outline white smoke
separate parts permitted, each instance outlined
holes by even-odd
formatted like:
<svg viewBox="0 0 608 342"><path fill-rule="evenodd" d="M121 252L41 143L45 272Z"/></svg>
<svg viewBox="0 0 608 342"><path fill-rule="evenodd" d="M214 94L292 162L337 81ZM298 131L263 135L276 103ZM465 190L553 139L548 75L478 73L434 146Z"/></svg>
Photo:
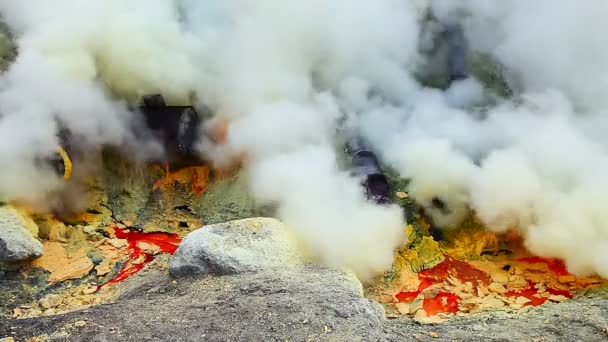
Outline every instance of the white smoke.
<svg viewBox="0 0 608 342"><path fill-rule="evenodd" d="M188 3L199 10L191 11L187 19L200 37L210 37L211 50L219 58L215 64L216 86L212 91L219 111L232 119L228 134L228 145L221 148L223 154L246 155L253 190L261 202L277 203L279 217L296 230L314 256L328 265L351 268L363 279L390 268L394 250L405 241L403 215L397 206L379 207L365 200L360 182L339 169L337 163L338 156L334 151L335 136L342 118L354 115L350 110L355 105L341 95L354 83L372 84L397 100L417 87L405 67L416 62L417 26L418 10L409 3L400 1L325 1L289 2L272 0L268 1L232 1L220 6L213 1ZM210 28L200 24L209 14L200 7L209 6L214 12L214 21L222 23L217 27ZM386 21L381 25L368 25L369 19Z"/></svg>
<svg viewBox="0 0 608 342"><path fill-rule="evenodd" d="M3 199L14 200L45 201L46 194L64 186L49 170L38 169L46 165L34 161L52 155L60 142L57 135L60 129L68 129L80 146L98 146L102 145L129 146L134 142L131 127L136 124L124 98L132 101L143 94L161 92L170 100L187 100L201 76L191 60L195 58L198 42L180 30L177 14L171 1L74 1L62 0L50 2L36 0L27 2L8 0L0 3L0 12L15 35L18 48L18 58L0 79L0 130L10 132L2 135L2 151L0 161L4 166L0 172L0 189ZM137 150L151 153L156 149L151 146L140 145Z"/></svg>
<svg viewBox="0 0 608 342"><path fill-rule="evenodd" d="M313 255L333 267L348 267L360 276L365 278L386 270L392 264L394 248L404 241L404 229L400 209L396 207L385 208L374 204L363 198L358 181L338 169L333 151L325 147L317 147L313 146L252 163L253 189L262 201L280 202L278 215L295 228L299 236L306 242Z"/></svg>
<svg viewBox="0 0 608 342"><path fill-rule="evenodd" d="M366 201L357 182L337 167L336 132L358 132L369 140L383 160L411 180L410 192L439 226L456 226L472 208L491 230L519 229L532 253L565 259L571 271L583 273L597 272L608 277L604 248L608 243L608 222L606 200L608 161L604 94L608 89L608 51L601 34L608 30L608 3L588 0L580 3L564 0L514 1L348 0L325 1L231 0L32 1L3 0L0 11L17 36L19 58L0 79L1 140L0 161L7 166L0 175L0 191L10 198L34 194L56 186L40 177L38 182L27 183L29 175L37 175L30 161L38 154L49 154L56 143L57 119L92 145L121 144L131 136L132 116L121 98L132 101L143 94L161 92L171 101L195 100L212 106L219 115L230 120L227 145L201 148L220 161L244 156L254 192L262 202L278 203L278 215L295 229L318 258L329 265L350 267L365 277L389 267L393 250L404 241L402 216L396 207L377 207ZM502 64L515 97L483 110L478 109L493 93L474 79L457 82L445 91L426 88L412 75L432 75L444 69L442 58L427 56L442 28L440 24L427 25L424 18L429 10L444 23L461 23L465 29L471 51L486 53Z"/></svg>
<svg viewBox="0 0 608 342"><path fill-rule="evenodd" d="M436 1L431 4L435 14L445 22L459 22L464 25L472 50L489 54L506 67L511 87L516 91L516 97L482 113L462 108L469 108L476 92L464 89L438 94L424 90L418 94L418 99L406 106L369 110L362 122L363 130L383 153L385 159L399 169L404 176L412 178L412 193L423 206L428 208L435 222L445 228L460 224L464 207L472 208L491 230L499 232L517 228L525 238L527 247L537 255L564 258L570 271L581 274L597 273L608 278L605 247L608 243L608 226L606 201L607 141L603 133L606 129L606 99L601 95L607 91L608 50L602 40L608 25L603 19L608 13L608 4L597 1L574 3L567 1L513 1L507 2L470 0L459 2ZM432 196L442 199L450 210L443 212L433 208Z"/></svg>
<svg viewBox="0 0 608 342"><path fill-rule="evenodd" d="M347 78L367 79L386 93L405 94L416 86L402 66L413 62L417 40L416 10L407 3L399 1L359 2L353 7L351 1L291 3L280 1L199 1L139 0L27 2L9 0L0 4L0 12L17 35L18 59L3 77L5 86L0 94L3 119L0 123L8 130L21 130L39 141L39 147L21 147L7 141L6 161L28 152L34 155L48 154L57 143L55 121L61 122L92 145L122 144L130 138L132 117L122 99L133 100L144 94L161 92L171 102L194 99L212 106L231 120L228 144L213 152L222 158L246 155L253 188L261 201L279 203L279 216L297 231L314 255L327 264L355 269L363 278L390 267L394 249L405 241L402 212L396 207L378 207L367 202L359 182L338 169L333 137L343 116L340 101L332 92ZM14 186L11 194L0 181L0 189L10 198L48 191ZM389 20L389 25L366 26L370 16L378 21ZM33 129L34 122L42 125L39 130ZM23 165L23 169L33 170L32 165Z"/></svg>

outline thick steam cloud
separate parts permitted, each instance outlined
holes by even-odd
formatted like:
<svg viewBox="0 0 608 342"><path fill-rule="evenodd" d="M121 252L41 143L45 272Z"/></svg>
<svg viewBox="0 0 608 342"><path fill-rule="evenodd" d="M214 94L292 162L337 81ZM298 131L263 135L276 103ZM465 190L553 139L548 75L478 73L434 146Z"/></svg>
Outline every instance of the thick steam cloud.
<svg viewBox="0 0 608 342"><path fill-rule="evenodd" d="M435 14L444 22L457 22L464 26L472 52L488 54L504 66L506 79L514 94L513 98L479 110L473 105L493 97L490 90L480 91L471 86L472 79L453 84L445 93L421 89L416 100L404 106L389 105L369 110L361 121L362 129L389 162L405 176L412 179L411 191L438 225L448 228L458 225L471 208L491 230L501 233L516 228L525 238L527 247L537 255L564 258L570 271L581 274L597 273L608 277L605 247L608 242L608 225L605 202L607 145L603 132L606 127L606 100L601 94L608 90L606 79L608 49L600 41L608 26L602 18L608 13L608 4L588 1L580 5L565 1L524 1L494 2L472 0L460 2L437 1L431 4ZM431 201L438 197L446 203L447 210L439 210Z"/></svg>
<svg viewBox="0 0 608 342"><path fill-rule="evenodd" d="M313 256L330 265L351 268L364 278L390 268L394 249L405 242L402 211L394 206L378 207L365 199L359 183L339 165L342 135L363 135L386 163L411 180L409 191L438 227L456 227L472 209L491 231L502 232L516 228L525 238L528 249L542 256L564 258L572 272L601 274L607 278L608 204L603 200L608 186L608 139L604 136L606 99L601 95L608 90L608 48L602 42L608 5L600 1L514 1L348 0L327 1L231 0L29 1L5 0L0 3L0 13L17 39L18 58L0 78L0 163L0 193L9 200L31 198L61 186L35 168L35 156L52 154L60 125L66 126L88 146L132 144L132 130L139 124L128 106L147 93L161 93L171 102L192 101L212 107L219 118L230 121L226 144L199 148L220 165L243 157L254 193L261 202L277 204L279 216L298 233ZM424 80L445 71L440 40L443 24L461 24L468 38L470 58L482 54L499 63L513 96L503 99L486 80L471 78L455 82L446 90L430 88ZM148 140L135 142L143 158L157 150Z"/></svg>

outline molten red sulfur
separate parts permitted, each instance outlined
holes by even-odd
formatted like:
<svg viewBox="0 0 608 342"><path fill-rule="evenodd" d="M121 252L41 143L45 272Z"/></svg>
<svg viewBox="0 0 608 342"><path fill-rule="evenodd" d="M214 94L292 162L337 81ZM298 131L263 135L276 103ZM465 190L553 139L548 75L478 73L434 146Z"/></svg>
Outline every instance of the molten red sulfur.
<svg viewBox="0 0 608 342"><path fill-rule="evenodd" d="M547 300L547 298L538 296L538 292L535 287L535 283L531 281L528 281L528 288L518 291L508 291L505 295L509 297L522 297L526 298L531 301L525 304L523 306L538 306L544 304Z"/></svg>
<svg viewBox="0 0 608 342"><path fill-rule="evenodd" d="M399 302L410 302L414 300L420 293L422 291L411 291L409 292L401 292L399 293L395 296Z"/></svg>
<svg viewBox="0 0 608 342"><path fill-rule="evenodd" d="M555 259L551 259L539 257L528 257L524 258L520 258L516 261L533 264L540 263L545 263L550 270L557 276L567 276L571 275L567 270L565 263L561 260Z"/></svg>
<svg viewBox="0 0 608 342"><path fill-rule="evenodd" d="M471 282L475 288L480 283L487 286L491 283L490 277L484 272L476 268L465 262L460 261L448 256L447 255L442 263L431 269L419 272L419 278L426 284L430 281L433 282L425 287L427 287L433 284L441 283L451 276L459 280L463 283Z"/></svg>
<svg viewBox="0 0 608 342"><path fill-rule="evenodd" d="M416 291L397 293L396 298L401 302L411 302L426 289L435 284L441 284L447 280L447 278L451 276L458 279L463 283L470 282L476 287L480 283L487 286L491 283L490 277L484 272L466 263L447 256L444 261L432 269L422 271L418 273L420 284ZM434 298L424 299L423 306L428 315L435 315L439 313L453 313L458 312L458 308L461 298L448 292L441 292Z"/></svg>
<svg viewBox="0 0 608 342"><path fill-rule="evenodd" d="M440 292L435 298L429 299L425 299L423 303L423 308L429 317L441 313L455 313L459 311L459 305L461 301L461 298L455 295L448 292Z"/></svg>
<svg viewBox="0 0 608 342"><path fill-rule="evenodd" d="M480 285L487 286L492 282L490 277L487 273L476 268L465 262L446 256L446 258L442 263L431 269L425 270L418 273L420 284L416 291L404 292L397 293L396 297L399 302L412 302L426 289L436 284L441 284L447 281L450 276L457 279L463 283L471 282L475 288ZM459 306L461 298L449 292L441 291L435 298L423 299L423 308L429 317L440 313L455 313L459 311ZM536 283L528 280L528 287L522 290L516 291L509 291L505 295L509 297L525 297L531 301L523 306L537 306L545 303L549 298L539 296L538 291L535 287ZM569 275L563 262L559 260L539 258L539 257L520 258L518 262L537 263L546 263L549 269L557 276ZM547 292L553 295L561 295L567 298L572 298L572 294L570 291L551 288L547 288Z"/></svg>
<svg viewBox="0 0 608 342"><path fill-rule="evenodd" d="M137 246L137 242L144 242L158 246L162 251L169 254L173 254L176 250L181 240L176 234L164 233L148 233L136 232L115 228L114 230L116 238L121 239L126 239L129 243L129 249L136 249L142 251Z"/></svg>
<svg viewBox="0 0 608 342"><path fill-rule="evenodd" d="M505 295L509 297L524 297L530 300L530 302L525 304L523 306L538 306L544 304L549 298L538 296L538 291L535 287L536 283L528 280L528 287L520 291L508 291ZM562 290L551 288L547 288L547 292L553 295L561 295L567 298L572 298L573 296L571 292L566 290Z"/></svg>
<svg viewBox="0 0 608 342"><path fill-rule="evenodd" d="M120 239L124 239L128 241L128 247L129 255L128 260L124 263L123 267L115 277L98 287L98 289L104 286L118 283L127 279L141 270L147 264L154 260L153 255L149 254L137 246L138 242L143 242L154 245L159 247L162 252L170 254L174 254L181 240L176 234L162 233L148 233L134 232L117 228L114 228L115 236Z"/></svg>

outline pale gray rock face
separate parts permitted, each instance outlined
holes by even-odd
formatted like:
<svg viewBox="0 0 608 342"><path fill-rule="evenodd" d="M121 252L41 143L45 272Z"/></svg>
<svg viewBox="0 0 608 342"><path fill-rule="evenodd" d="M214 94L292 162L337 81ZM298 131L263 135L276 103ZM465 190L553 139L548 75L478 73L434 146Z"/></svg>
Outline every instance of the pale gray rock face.
<svg viewBox="0 0 608 342"><path fill-rule="evenodd" d="M184 238L175 254L169 271L175 276L180 277L195 275L231 275L245 273L297 267L302 266L304 261L298 250L297 241L288 228L278 220L269 218L253 218L206 226L191 233Z"/></svg>
<svg viewBox="0 0 608 342"><path fill-rule="evenodd" d="M41 256L43 251L43 246L33 235L32 230L36 231L37 227L33 227L34 223L23 217L20 213L10 206L0 206L0 262L11 262L31 259Z"/></svg>

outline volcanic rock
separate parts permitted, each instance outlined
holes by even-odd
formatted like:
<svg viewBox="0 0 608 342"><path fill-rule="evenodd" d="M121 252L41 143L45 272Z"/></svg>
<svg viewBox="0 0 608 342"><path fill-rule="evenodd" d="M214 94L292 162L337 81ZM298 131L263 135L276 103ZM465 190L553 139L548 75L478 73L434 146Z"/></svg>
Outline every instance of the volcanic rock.
<svg viewBox="0 0 608 342"><path fill-rule="evenodd" d="M382 307L363 297L348 273L313 265L306 265L302 267L289 268L279 272L253 272L217 277L183 278L176 281L161 272L151 273L131 279L131 291L122 294L116 303L93 307L83 311L36 319L0 320L0 336L13 336L19 341L45 335L48 340L69 341L304 341L385 341L383 327L385 321ZM66 325L73 325L79 321L89 322L78 329L65 329Z"/></svg>
<svg viewBox="0 0 608 342"><path fill-rule="evenodd" d="M15 56L16 47L14 42L11 38L8 31L8 27L4 23L0 22L0 72L6 69Z"/></svg>
<svg viewBox="0 0 608 342"><path fill-rule="evenodd" d="M181 277L192 275L225 275L259 271L273 269L283 269L303 265L303 259L299 252L296 239L285 225L276 219L266 218L253 218L206 226L189 234L184 238L176 252L169 271L175 276Z"/></svg>
<svg viewBox="0 0 608 342"><path fill-rule="evenodd" d="M43 249L42 244L34 237L37 233L38 229L35 223L29 218L23 215L13 207L6 205L0 207L0 262L6 262L26 260L38 257L42 255Z"/></svg>

